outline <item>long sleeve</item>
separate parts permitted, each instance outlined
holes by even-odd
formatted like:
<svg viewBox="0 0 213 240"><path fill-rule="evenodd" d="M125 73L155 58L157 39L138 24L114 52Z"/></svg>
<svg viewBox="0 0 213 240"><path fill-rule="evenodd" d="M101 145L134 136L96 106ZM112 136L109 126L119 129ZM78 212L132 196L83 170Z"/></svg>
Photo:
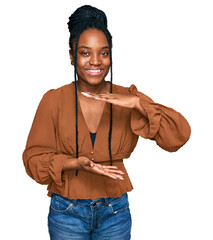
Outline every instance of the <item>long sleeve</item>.
<svg viewBox="0 0 213 240"><path fill-rule="evenodd" d="M139 97L139 102L146 112L149 118L144 117L138 110L134 109L131 114L131 126L132 130L135 134L148 139L155 140L157 144L163 149L167 151L172 152L177 151L181 147L187 142L189 138L191 133L191 129L189 124L185 118L178 112L173 109L160 104L156 103L150 98L137 90L136 86L133 83L129 88L129 93Z"/></svg>
<svg viewBox="0 0 213 240"><path fill-rule="evenodd" d="M51 89L44 94L40 102L35 115L28 137L25 149L22 155L23 160L24 164L27 174L37 182L41 184L48 184L54 181L59 188L62 184L61 178L62 170L64 163L69 156L65 154L56 154L55 124L54 123L56 112L56 108L54 104L54 89Z"/></svg>

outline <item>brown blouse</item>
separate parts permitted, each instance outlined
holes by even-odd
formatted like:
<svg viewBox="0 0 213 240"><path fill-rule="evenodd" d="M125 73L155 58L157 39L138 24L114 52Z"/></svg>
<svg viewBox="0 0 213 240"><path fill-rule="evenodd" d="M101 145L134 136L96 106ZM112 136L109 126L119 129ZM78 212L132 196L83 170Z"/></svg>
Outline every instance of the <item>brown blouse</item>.
<svg viewBox="0 0 213 240"><path fill-rule="evenodd" d="M172 152L176 151L188 141L191 131L189 124L184 117L173 109L154 102L147 96L137 90L136 86L132 84L129 88L113 84L112 89L113 93L138 95L140 103L148 114L148 120L137 109L126 108L115 105L112 106L112 113L113 119L111 147L113 164L125 173L123 176L125 180L115 180L105 176L82 170L79 170L77 177L74 170L62 171L63 165L67 158L76 157L75 102L75 85L73 81L71 83L58 88L47 91L43 96L38 107L29 133L25 149L22 157L27 174L37 182L41 184L48 184L48 197L54 192L71 199L95 199L101 197L119 197L133 189L130 179L123 163L123 158L129 158L137 143L139 136L156 141L157 145L167 151ZM110 104L106 102L100 122L97 131L95 142L93 148L89 132L78 100L78 142L79 156L85 156L97 163L106 165L110 165L110 159L108 147L108 135L110 123Z"/></svg>

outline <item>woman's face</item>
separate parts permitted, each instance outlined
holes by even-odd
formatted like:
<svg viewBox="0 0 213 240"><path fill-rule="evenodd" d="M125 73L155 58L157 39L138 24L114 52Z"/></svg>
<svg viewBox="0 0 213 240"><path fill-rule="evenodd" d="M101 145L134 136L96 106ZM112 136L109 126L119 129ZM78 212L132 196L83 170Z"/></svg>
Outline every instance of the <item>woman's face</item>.
<svg viewBox="0 0 213 240"><path fill-rule="evenodd" d="M77 56L77 68L78 82L83 81L87 84L94 85L101 83L109 72L110 64L110 52L109 45L107 39L105 35L101 30L95 29L88 29L83 32L80 36L78 45ZM70 58L74 63L74 57L70 52ZM74 45L74 53L75 51L75 43Z"/></svg>

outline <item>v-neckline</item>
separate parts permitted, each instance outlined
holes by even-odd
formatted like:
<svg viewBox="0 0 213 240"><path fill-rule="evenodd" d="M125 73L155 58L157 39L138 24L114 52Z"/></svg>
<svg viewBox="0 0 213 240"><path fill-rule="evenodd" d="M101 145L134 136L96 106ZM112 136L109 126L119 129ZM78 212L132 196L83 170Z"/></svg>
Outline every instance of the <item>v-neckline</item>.
<svg viewBox="0 0 213 240"><path fill-rule="evenodd" d="M102 120L106 111L107 102L105 102L104 105L101 115L96 131L97 132L91 132L92 133L96 133L97 136L97 134L99 129L102 122ZM78 103L78 106L81 114L84 121L84 123L87 129L88 133L90 133L90 130L89 129L85 118L81 107L81 103L80 103L79 99L77 99Z"/></svg>
<svg viewBox="0 0 213 240"><path fill-rule="evenodd" d="M90 147L90 148L95 150L99 145L100 144L104 141L103 136L105 136L106 133L108 133L108 129L107 122L109 122L110 110L109 105L111 105L107 102L105 102L105 103L101 117L96 131L96 139L93 147L92 144L90 134L90 132L87 126L81 107L79 99L77 97L78 116L79 120L78 120L81 127L79 137L83 138ZM73 86L73 96L75 96L75 82L72 82Z"/></svg>
<svg viewBox="0 0 213 240"><path fill-rule="evenodd" d="M110 110L109 105L111 105L107 102L105 102L101 117L96 131L96 139L93 147L92 144L90 134L90 132L83 114L79 99L77 97L78 116L79 120L78 121L81 127L80 133L79 137L83 137L89 145L90 145L91 149L96 149L98 143L103 141L103 135L104 135L108 132L108 128L106 125L106 121L110 120L109 119ZM72 84L73 94L75 100L75 83L73 80ZM72 103L75 105L75 102ZM108 89L109 91L110 93L110 89ZM109 84L111 83L109 82L108 82ZM110 85L109 86L110 88Z"/></svg>
<svg viewBox="0 0 213 240"><path fill-rule="evenodd" d="M110 103L105 102L104 105L100 120L98 124L98 126L95 133L96 133L96 137L97 139L98 132L101 130L99 130L101 126L104 123L102 123L104 118L107 117L104 115L108 114L105 112L107 112L107 108L109 104ZM81 114L84 124L85 127L88 133L88 135L90 135L90 131L88 127L87 123L82 110L80 102L78 96L77 98L77 102L80 115ZM108 81L106 81L109 86L108 92L110 92L110 82ZM74 92L75 90L75 82L71 82L73 83Z"/></svg>

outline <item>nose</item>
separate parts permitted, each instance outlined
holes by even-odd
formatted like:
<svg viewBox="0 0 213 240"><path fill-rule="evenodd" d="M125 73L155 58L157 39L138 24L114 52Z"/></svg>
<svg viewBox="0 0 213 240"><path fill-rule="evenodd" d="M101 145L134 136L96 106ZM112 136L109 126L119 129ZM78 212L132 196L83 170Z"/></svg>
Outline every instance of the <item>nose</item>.
<svg viewBox="0 0 213 240"><path fill-rule="evenodd" d="M92 54L89 61L90 65L100 65L101 64L101 60L99 55L97 54Z"/></svg>

